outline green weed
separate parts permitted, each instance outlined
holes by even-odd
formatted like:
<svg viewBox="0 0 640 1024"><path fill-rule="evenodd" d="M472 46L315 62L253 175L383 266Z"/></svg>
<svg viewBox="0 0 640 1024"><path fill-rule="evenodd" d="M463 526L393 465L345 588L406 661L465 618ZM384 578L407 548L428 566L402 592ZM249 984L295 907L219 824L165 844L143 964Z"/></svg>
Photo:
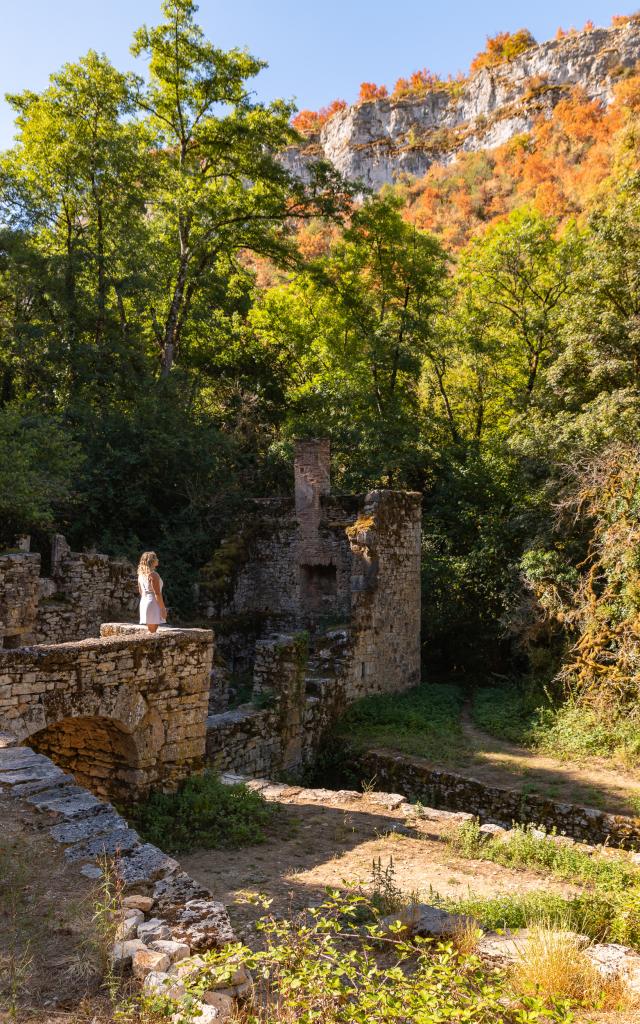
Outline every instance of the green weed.
<svg viewBox="0 0 640 1024"><path fill-rule="evenodd" d="M173 794L153 793L144 804L137 805L132 814L133 822L145 839L170 852L185 852L198 848L233 848L262 842L265 838L264 830L276 813L276 809L271 806L258 794L241 784L230 786L222 784L216 774L209 772L192 776Z"/></svg>
<svg viewBox="0 0 640 1024"><path fill-rule="evenodd" d="M514 828L511 838L485 840L479 833L479 824L475 821L462 824L450 841L459 856L492 861L513 868L528 868L585 886L588 892L567 900L549 893L526 896L500 897L498 901L476 901L477 907L483 906L488 917L478 918L489 927L521 927L532 921L571 919L571 927L600 940L604 938L640 947L640 869L622 857L604 857L596 853L591 855L570 845L562 845L535 835L531 826ZM492 914L505 915L497 920Z"/></svg>

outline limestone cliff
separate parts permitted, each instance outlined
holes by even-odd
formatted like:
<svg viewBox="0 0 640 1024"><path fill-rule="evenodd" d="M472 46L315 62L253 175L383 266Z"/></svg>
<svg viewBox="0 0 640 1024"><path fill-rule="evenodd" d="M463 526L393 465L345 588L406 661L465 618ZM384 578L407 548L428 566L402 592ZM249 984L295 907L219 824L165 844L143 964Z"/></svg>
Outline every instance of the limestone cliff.
<svg viewBox="0 0 640 1024"><path fill-rule="evenodd" d="M470 151L498 146L517 134L529 131L537 117L550 113L554 105L576 86L582 87L589 97L609 102L615 81L640 60L640 20L633 19L619 27L598 28L535 45L507 63L477 72L464 81L446 85L418 98L386 98L355 104L336 113L304 147L292 147L282 156L288 168L304 178L307 164L324 156L349 179L358 180L375 189L404 175L422 176L433 162L451 162L459 150Z"/></svg>

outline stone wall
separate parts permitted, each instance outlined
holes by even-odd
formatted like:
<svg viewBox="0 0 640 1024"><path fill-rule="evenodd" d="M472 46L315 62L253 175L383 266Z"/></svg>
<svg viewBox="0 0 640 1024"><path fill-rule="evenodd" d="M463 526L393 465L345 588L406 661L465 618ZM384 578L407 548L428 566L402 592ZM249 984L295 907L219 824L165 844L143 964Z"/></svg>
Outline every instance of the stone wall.
<svg viewBox="0 0 640 1024"><path fill-rule="evenodd" d="M0 553L0 646L17 646L32 641L40 595L40 555L20 551L13 553Z"/></svg>
<svg viewBox="0 0 640 1024"><path fill-rule="evenodd" d="M557 801L511 789L489 786L475 779L436 769L421 759L384 751L370 751L359 760L363 779L375 778L377 788L399 788L409 799L454 811L464 811L476 816L482 821L490 821L509 827L514 823L524 824L533 823L591 844L604 843L629 849L637 849L640 845L640 818L612 814L593 808Z"/></svg>
<svg viewBox="0 0 640 1024"><path fill-rule="evenodd" d="M13 647L36 643L58 643L97 635L102 621L137 617L138 594L135 568L128 562L111 558L105 554L72 552L63 535L54 535L51 544L51 577L40 577L41 559L38 553L20 552L0 555L0 647Z"/></svg>
<svg viewBox="0 0 640 1024"><path fill-rule="evenodd" d="M214 637L210 631L163 628L153 635L133 625L105 624L101 637L56 645L41 645L0 652L0 732L4 737L4 745L24 741L74 773L78 780L99 794L126 800L138 798L152 787L173 788L179 780L202 767Z"/></svg>

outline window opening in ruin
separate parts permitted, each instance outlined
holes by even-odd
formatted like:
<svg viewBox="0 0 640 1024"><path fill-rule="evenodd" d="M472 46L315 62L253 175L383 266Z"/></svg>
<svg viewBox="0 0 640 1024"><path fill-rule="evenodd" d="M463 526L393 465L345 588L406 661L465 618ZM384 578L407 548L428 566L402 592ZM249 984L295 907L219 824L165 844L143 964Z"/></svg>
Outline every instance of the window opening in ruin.
<svg viewBox="0 0 640 1024"><path fill-rule="evenodd" d="M302 598L303 604L306 610L312 612L325 612L333 610L335 606L335 599L337 595L337 573L336 566L331 564L308 564L301 566Z"/></svg>
<svg viewBox="0 0 640 1024"><path fill-rule="evenodd" d="M364 662L362 662L361 665L361 677L365 679L366 670L366 666Z"/></svg>

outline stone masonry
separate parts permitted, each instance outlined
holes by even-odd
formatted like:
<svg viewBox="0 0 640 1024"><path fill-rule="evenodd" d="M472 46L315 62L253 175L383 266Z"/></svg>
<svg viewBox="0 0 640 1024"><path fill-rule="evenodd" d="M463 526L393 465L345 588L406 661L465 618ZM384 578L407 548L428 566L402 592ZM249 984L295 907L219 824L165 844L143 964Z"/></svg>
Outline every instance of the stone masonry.
<svg viewBox="0 0 640 1024"><path fill-rule="evenodd" d="M25 742L74 774L77 780L99 795L128 801L143 796L151 787L173 789L180 780L202 767L205 748L206 719L214 638L210 630L162 628L154 636L138 626L103 624L100 637L70 643L41 645L0 652L0 746Z"/></svg>
<svg viewBox="0 0 640 1024"><path fill-rule="evenodd" d="M127 561L113 559L103 554L71 551L63 535L57 534L51 538L51 577L41 577L41 555L28 551L28 537L22 545L23 550L0 554L0 647L11 648L36 643L57 643L94 636L99 632L101 622L129 618L136 613L138 598L135 568Z"/></svg>
<svg viewBox="0 0 640 1024"><path fill-rule="evenodd" d="M204 611L217 634L219 661L212 679L211 714L208 721L207 755L220 769L254 774L292 769L311 760L328 725L350 702L369 694L402 691L420 681L420 494L377 489L364 496L335 496L330 494L330 453L328 440L298 442L295 455L294 499L269 499L254 502L236 534L223 543L206 570L201 593ZM252 678L252 702L230 709L222 708L230 674L239 669Z"/></svg>

